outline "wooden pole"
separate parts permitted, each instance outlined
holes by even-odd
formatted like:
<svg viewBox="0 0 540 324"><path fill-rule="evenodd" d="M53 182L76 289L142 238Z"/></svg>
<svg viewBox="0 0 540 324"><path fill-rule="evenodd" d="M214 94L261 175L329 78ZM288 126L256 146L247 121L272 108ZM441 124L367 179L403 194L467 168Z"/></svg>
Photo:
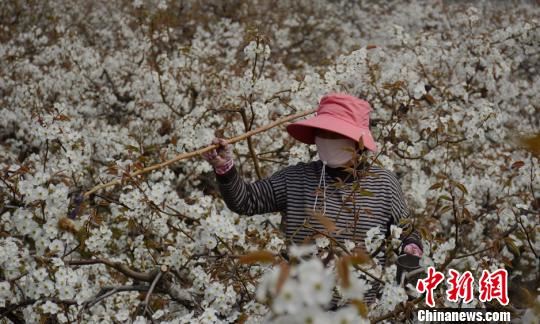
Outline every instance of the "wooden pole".
<svg viewBox="0 0 540 324"><path fill-rule="evenodd" d="M147 173L154 170L163 168L175 162L195 156L196 156L214 149L216 149L220 146L217 144L212 144L212 145L190 152L178 154L178 155L171 159L136 171L128 175L128 177L134 177L141 174ZM314 113L318 109L317 108L291 115L277 120L269 124L250 131L246 133L226 140L227 143L231 144L245 139L254 135L268 130L286 122L292 120ZM104 184L98 185L89 190L84 193L84 198L88 198L92 194L102 189L121 183L121 179L116 179Z"/></svg>

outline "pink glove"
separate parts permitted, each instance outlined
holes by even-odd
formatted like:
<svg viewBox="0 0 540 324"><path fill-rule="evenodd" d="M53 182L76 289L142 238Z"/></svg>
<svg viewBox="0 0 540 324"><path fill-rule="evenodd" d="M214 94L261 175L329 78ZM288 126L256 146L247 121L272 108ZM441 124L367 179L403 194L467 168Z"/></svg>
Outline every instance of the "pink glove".
<svg viewBox="0 0 540 324"><path fill-rule="evenodd" d="M403 252L404 252L408 254L414 255L418 257L422 257L423 252L418 245L417 245L413 243L409 243L404 247Z"/></svg>
<svg viewBox="0 0 540 324"><path fill-rule="evenodd" d="M231 169L234 165L232 149L232 145L231 145L221 138L214 138L211 144L219 144L220 148L216 149L201 154L203 158L211 164L217 174L221 175L225 173Z"/></svg>

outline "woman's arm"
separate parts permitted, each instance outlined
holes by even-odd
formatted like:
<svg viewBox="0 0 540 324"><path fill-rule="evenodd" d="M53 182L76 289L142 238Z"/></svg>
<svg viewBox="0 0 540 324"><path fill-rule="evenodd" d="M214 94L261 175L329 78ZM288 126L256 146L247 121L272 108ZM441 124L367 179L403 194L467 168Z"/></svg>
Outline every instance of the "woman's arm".
<svg viewBox="0 0 540 324"><path fill-rule="evenodd" d="M202 154L202 157L208 161L213 167L221 194L227 206L234 212L245 215L251 215L282 211L286 210L286 173L289 168L283 169L277 172L269 178L250 183L246 183L239 175L234 165L232 146L223 139L219 138L214 138L212 144L218 144L218 148Z"/></svg>
<svg viewBox="0 0 540 324"><path fill-rule="evenodd" d="M282 211L286 210L286 172L287 168L280 170L268 178L249 183L243 180L234 166L222 175L216 173L216 177L221 194L228 208L239 214L251 216L251 215Z"/></svg>

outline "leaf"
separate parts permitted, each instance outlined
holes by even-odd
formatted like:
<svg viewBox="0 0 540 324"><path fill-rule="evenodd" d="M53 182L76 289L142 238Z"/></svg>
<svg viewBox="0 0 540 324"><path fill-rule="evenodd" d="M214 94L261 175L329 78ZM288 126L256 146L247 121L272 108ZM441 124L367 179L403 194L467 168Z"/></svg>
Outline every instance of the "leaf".
<svg viewBox="0 0 540 324"><path fill-rule="evenodd" d="M341 286L346 289L350 287L350 283L348 267L348 257L346 256L342 257L337 261L336 266L338 274L341 279Z"/></svg>
<svg viewBox="0 0 540 324"><path fill-rule="evenodd" d="M144 155L142 155L138 157L137 160L138 161L142 163L149 162L151 162L151 159L148 159L150 158ZM145 154L147 154L150 152L145 151Z"/></svg>
<svg viewBox="0 0 540 324"><path fill-rule="evenodd" d="M512 264L511 260L505 257L502 257L501 260L506 266L512 269L514 268Z"/></svg>
<svg viewBox="0 0 540 324"><path fill-rule="evenodd" d="M334 184L337 189L342 189L344 187L345 183L345 182L339 177L336 178L336 183Z"/></svg>
<svg viewBox="0 0 540 324"><path fill-rule="evenodd" d="M314 218L325 227L328 232L335 232L337 228L335 224L331 219L324 215L319 212L314 212Z"/></svg>
<svg viewBox="0 0 540 324"><path fill-rule="evenodd" d="M425 227L419 227L418 230L422 238L423 239L427 240L431 240L432 238L433 237L431 232Z"/></svg>
<svg viewBox="0 0 540 324"><path fill-rule="evenodd" d="M472 220L472 217L469 210L467 208L463 207L463 215L465 219Z"/></svg>
<svg viewBox="0 0 540 324"><path fill-rule="evenodd" d="M128 151L132 151L139 152L139 148L135 146L131 145L125 145L125 147Z"/></svg>
<svg viewBox="0 0 540 324"><path fill-rule="evenodd" d="M15 177L15 176L29 172L30 170L27 165L23 165L17 169L8 179L16 178ZM7 175L7 172L6 173Z"/></svg>
<svg viewBox="0 0 540 324"><path fill-rule="evenodd" d="M156 249L160 247L161 247L161 243L154 240L148 239L147 238L144 242L146 247L149 249ZM113 239L115 233L113 231Z"/></svg>
<svg viewBox="0 0 540 324"><path fill-rule="evenodd" d="M451 209L453 207L446 205L448 206L445 206L439 210L439 213L442 214Z"/></svg>
<svg viewBox="0 0 540 324"><path fill-rule="evenodd" d="M521 136L517 137L517 144L538 157L540 157L540 133L536 134L527 136Z"/></svg>
<svg viewBox="0 0 540 324"><path fill-rule="evenodd" d="M354 265L363 264L370 262L371 260L370 256L360 247L356 247L353 251L353 252L349 257L350 263Z"/></svg>
<svg viewBox="0 0 540 324"><path fill-rule="evenodd" d="M78 232L77 228L75 224L71 219L64 217L63 217L59 219L58 224L58 228L63 231L69 232L73 234L75 234Z"/></svg>
<svg viewBox="0 0 540 324"><path fill-rule="evenodd" d="M533 306L535 302L535 298L527 288L520 285L516 288L518 288L518 294L519 296L521 301L524 301L524 304L528 305L529 307L533 307Z"/></svg>
<svg viewBox="0 0 540 324"><path fill-rule="evenodd" d="M236 321L237 324L243 324L248 320L249 316L247 314L243 313L238 317L238 319Z"/></svg>
<svg viewBox="0 0 540 324"><path fill-rule="evenodd" d="M439 182L434 184L428 189L430 190L434 190L440 188L444 185L442 182Z"/></svg>
<svg viewBox="0 0 540 324"><path fill-rule="evenodd" d="M374 193L368 190L364 189L361 189L363 190L359 190L361 191L359 192L361 196L370 196L370 197L375 195Z"/></svg>
<svg viewBox="0 0 540 324"><path fill-rule="evenodd" d="M464 193L465 195L469 193L468 192L465 186L461 183L454 181L453 180L454 185Z"/></svg>
<svg viewBox="0 0 540 324"><path fill-rule="evenodd" d="M373 215L373 213L371 209L367 207L364 207L363 209L364 211L368 217L372 217Z"/></svg>
<svg viewBox="0 0 540 324"><path fill-rule="evenodd" d="M54 120L63 121L68 121L72 120L67 116L62 114L60 114L56 116L55 115Z"/></svg>
<svg viewBox="0 0 540 324"><path fill-rule="evenodd" d="M160 297L156 298L157 296L153 298L152 297L151 305L152 309L163 309L169 302L170 301L166 298L162 298ZM126 281L125 279L124 282Z"/></svg>
<svg viewBox="0 0 540 324"><path fill-rule="evenodd" d="M435 105L436 101L433 97L432 95L428 94L424 94L424 97L428 103L433 105L434 103Z"/></svg>
<svg viewBox="0 0 540 324"><path fill-rule="evenodd" d="M411 224L414 220L410 218L402 218L400 219L398 224L403 225Z"/></svg>
<svg viewBox="0 0 540 324"><path fill-rule="evenodd" d="M449 201L453 201L452 200L449 196L445 195L442 195L438 197L439 200L442 199Z"/></svg>
<svg viewBox="0 0 540 324"><path fill-rule="evenodd" d="M366 49L369 49L367 50L377 48L377 46L373 44L368 44L370 45L367 45Z"/></svg>
<svg viewBox="0 0 540 324"><path fill-rule="evenodd" d="M159 150L160 146L155 144L153 144L151 145L145 146L144 149L145 154L148 154L156 152Z"/></svg>
<svg viewBox="0 0 540 324"><path fill-rule="evenodd" d="M501 242L499 240L495 240L492 244L492 249L490 250L494 253L499 253L499 252L501 248Z"/></svg>
<svg viewBox="0 0 540 324"><path fill-rule="evenodd" d="M514 162L511 166L512 169L518 169L524 166L526 164L522 161L518 161Z"/></svg>
<svg viewBox="0 0 540 324"><path fill-rule="evenodd" d="M118 167L116 165L112 165L107 167L107 171L105 171L109 174L113 175L117 175L118 173Z"/></svg>
<svg viewBox="0 0 540 324"><path fill-rule="evenodd" d="M363 151L365 147L364 148L364 143L362 138L362 134L358 140L358 144L361 151Z"/></svg>
<svg viewBox="0 0 540 324"><path fill-rule="evenodd" d="M515 244L512 238L509 237L505 237L504 240L506 245L511 252L512 250L512 253L519 256L520 254L520 252L518 248Z"/></svg>
<svg viewBox="0 0 540 324"><path fill-rule="evenodd" d="M384 89L393 90L398 90L404 88L405 84L405 82L401 80L399 80L393 83L387 82L389 83L384 83L383 86Z"/></svg>
<svg viewBox="0 0 540 324"><path fill-rule="evenodd" d="M128 222L127 227L128 231L133 232L137 231L139 227L138 223L133 219L129 219Z"/></svg>
<svg viewBox="0 0 540 324"><path fill-rule="evenodd" d="M275 257L273 253L269 251L265 250L258 250L260 251L255 251L239 257L239 262L243 264L264 263L272 263L275 261Z"/></svg>
<svg viewBox="0 0 540 324"><path fill-rule="evenodd" d="M143 163L142 163L138 161L134 163L133 164L133 168L137 170L144 169L144 167Z"/></svg>

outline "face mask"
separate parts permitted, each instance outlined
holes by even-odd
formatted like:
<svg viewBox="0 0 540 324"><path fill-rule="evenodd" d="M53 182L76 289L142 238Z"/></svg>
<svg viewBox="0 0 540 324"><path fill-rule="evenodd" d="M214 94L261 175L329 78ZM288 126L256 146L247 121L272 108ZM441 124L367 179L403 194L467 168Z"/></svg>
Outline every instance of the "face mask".
<svg viewBox="0 0 540 324"><path fill-rule="evenodd" d="M351 139L346 138L340 139L330 139L318 137L316 135L315 140L319 156L322 161L326 161L328 166L333 168L337 167L342 166L350 160L353 156L353 152L345 148L350 148L354 150L356 143Z"/></svg>

